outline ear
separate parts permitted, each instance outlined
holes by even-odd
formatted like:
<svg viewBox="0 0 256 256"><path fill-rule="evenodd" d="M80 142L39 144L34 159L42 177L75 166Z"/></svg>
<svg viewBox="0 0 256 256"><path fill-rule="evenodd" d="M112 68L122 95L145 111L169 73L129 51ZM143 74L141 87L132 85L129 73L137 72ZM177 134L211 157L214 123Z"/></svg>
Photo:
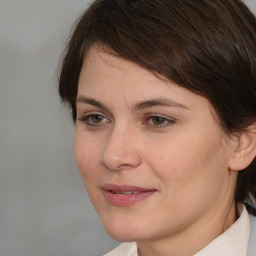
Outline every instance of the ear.
<svg viewBox="0 0 256 256"><path fill-rule="evenodd" d="M237 140L237 144L232 156L229 162L229 169L235 171L239 171L244 169L248 167L254 159L256 156L256 123L252 124L254 125L249 126L246 130L241 132Z"/></svg>

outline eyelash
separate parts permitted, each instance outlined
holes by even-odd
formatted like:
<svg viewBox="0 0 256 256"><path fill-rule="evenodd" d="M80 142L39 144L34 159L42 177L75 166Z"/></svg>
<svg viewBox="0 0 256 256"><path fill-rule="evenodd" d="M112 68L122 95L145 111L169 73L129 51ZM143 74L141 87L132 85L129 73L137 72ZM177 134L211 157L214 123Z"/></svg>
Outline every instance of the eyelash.
<svg viewBox="0 0 256 256"><path fill-rule="evenodd" d="M87 115L86 115L80 118L77 119L82 122L84 124L89 127L96 127L94 128L105 126L103 125L110 122L110 120L103 115L99 113L92 113ZM91 120L94 117L99 117L103 119L105 119L108 121L104 122L96 123Z"/></svg>
<svg viewBox="0 0 256 256"><path fill-rule="evenodd" d="M176 121L176 120L172 118L168 118L164 116L156 114L150 114L146 115L146 120L142 123L144 124L145 122L145 124L150 126L150 128L157 129L165 128L175 123ZM164 124L160 124L158 125L153 123L151 124L149 124L150 120L152 122L153 120L153 118L158 118L163 120Z"/></svg>
<svg viewBox="0 0 256 256"><path fill-rule="evenodd" d="M148 126L153 129L158 129L165 128L175 123L177 121L173 118L168 118L164 116L156 114L148 114L145 116L145 120L143 121L143 125ZM93 113L84 116L80 118L77 119L88 127L97 128L95 129L100 128L111 122L111 120L100 113ZM94 117L98 117L106 120L107 121L97 123L97 122L92 121L92 117L93 119ZM161 119L164 124L156 124L152 123L153 118L157 118ZM150 122L151 120L151 124Z"/></svg>

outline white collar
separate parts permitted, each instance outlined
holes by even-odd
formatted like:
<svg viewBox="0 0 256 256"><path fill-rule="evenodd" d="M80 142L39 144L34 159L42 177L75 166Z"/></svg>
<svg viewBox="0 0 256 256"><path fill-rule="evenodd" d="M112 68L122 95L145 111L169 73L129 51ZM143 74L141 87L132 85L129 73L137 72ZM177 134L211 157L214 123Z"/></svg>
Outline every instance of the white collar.
<svg viewBox="0 0 256 256"><path fill-rule="evenodd" d="M193 256L224 256L228 255L237 256L247 256L247 252L250 230L250 219L247 211L245 206L241 204L237 204L237 209L240 216L237 221L226 230L223 234L219 236L204 248Z"/></svg>

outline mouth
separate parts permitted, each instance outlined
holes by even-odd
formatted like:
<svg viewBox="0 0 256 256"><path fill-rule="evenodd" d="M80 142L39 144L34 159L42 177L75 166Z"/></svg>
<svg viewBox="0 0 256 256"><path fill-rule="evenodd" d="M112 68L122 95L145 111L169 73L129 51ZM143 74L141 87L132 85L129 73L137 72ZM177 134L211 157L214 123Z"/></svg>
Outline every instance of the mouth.
<svg viewBox="0 0 256 256"><path fill-rule="evenodd" d="M111 193L119 195L128 195L141 193L138 191L126 191L122 192L118 191L114 191L110 190Z"/></svg>
<svg viewBox="0 0 256 256"><path fill-rule="evenodd" d="M104 197L107 202L114 206L129 206L133 205L139 201L143 200L149 197L154 194L157 190L153 188L143 188L134 186L126 185L122 185L106 184L102 187L103 191Z"/></svg>

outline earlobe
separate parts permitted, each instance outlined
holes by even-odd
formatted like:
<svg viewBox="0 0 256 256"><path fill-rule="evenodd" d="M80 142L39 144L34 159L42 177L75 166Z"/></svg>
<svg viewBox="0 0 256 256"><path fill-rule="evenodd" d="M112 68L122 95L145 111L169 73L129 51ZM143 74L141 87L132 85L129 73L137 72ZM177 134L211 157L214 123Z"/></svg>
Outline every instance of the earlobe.
<svg viewBox="0 0 256 256"><path fill-rule="evenodd" d="M256 123L254 123L254 124L248 127L245 131L241 132L241 133L238 139L238 143L233 153L233 155L229 163L229 169L235 171L239 171L244 169L248 167L254 159L256 156Z"/></svg>

